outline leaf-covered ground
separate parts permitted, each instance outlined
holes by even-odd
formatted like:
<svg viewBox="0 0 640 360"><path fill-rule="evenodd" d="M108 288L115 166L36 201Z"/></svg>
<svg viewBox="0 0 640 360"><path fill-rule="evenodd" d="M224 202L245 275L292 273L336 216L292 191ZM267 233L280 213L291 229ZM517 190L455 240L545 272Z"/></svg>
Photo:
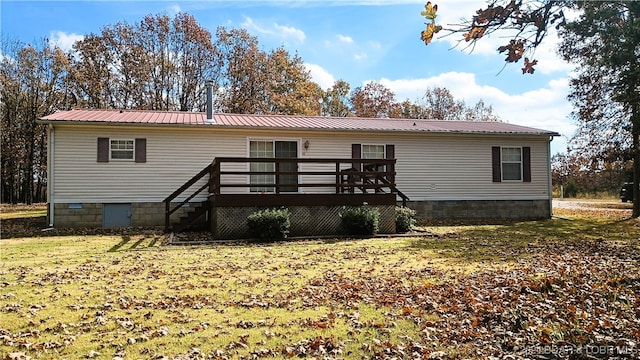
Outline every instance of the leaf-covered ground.
<svg viewBox="0 0 640 360"><path fill-rule="evenodd" d="M225 244L202 246L165 246L166 236L155 229L133 229L123 233L89 234L85 231L50 234L14 221L12 231L34 232L28 239L7 233L3 219L3 238L0 242L0 351L2 359L140 359L335 358L424 359L613 358L640 358L640 221L628 219L630 211L602 208L591 210L571 208L554 212L562 218L502 225L430 226L428 236L355 240L298 241L270 244Z"/></svg>

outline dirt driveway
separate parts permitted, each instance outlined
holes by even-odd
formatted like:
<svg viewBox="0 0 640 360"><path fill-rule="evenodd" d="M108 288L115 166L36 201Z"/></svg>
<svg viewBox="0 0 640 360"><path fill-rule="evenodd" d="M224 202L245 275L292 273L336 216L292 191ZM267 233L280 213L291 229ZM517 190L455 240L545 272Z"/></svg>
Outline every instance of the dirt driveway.
<svg viewBox="0 0 640 360"><path fill-rule="evenodd" d="M603 200L581 199L562 199L554 198L552 204L554 208L574 209L589 210L600 210L604 209L613 210L619 210L621 211L632 210L633 206L632 203L624 203L620 201L610 200Z"/></svg>

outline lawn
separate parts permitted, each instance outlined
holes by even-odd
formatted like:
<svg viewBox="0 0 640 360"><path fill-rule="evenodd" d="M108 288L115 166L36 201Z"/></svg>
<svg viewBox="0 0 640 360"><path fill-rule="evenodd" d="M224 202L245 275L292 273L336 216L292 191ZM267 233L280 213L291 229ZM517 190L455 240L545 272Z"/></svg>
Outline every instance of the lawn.
<svg viewBox="0 0 640 360"><path fill-rule="evenodd" d="M452 225L426 226L415 237L303 240L265 244L230 243L199 246L166 246L167 236L156 229L132 229L106 232L23 229L45 224L36 212L43 209L3 209L0 249L0 347L1 359L125 359L350 358L500 358L509 355L527 357L582 355L640 357L640 221L629 219L629 210L599 208L592 211L557 209L559 219L498 225Z"/></svg>

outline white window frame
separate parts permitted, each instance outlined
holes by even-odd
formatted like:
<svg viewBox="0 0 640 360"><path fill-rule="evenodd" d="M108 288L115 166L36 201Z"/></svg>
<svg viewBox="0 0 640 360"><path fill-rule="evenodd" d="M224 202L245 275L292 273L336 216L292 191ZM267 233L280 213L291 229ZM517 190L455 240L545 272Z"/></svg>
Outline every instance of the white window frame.
<svg viewBox="0 0 640 360"><path fill-rule="evenodd" d="M502 182L523 182L524 177L523 170L523 148L520 146L502 146L500 153L501 157L500 161L501 179ZM506 173L504 165L507 164L519 164L519 179L506 179L505 176ZM519 149L519 160L505 159L505 149Z"/></svg>
<svg viewBox="0 0 640 360"><path fill-rule="evenodd" d="M365 143L361 144L361 158L364 159L386 159L386 145L384 144L372 144ZM381 147L382 149L382 157L380 158L371 158L365 157L365 150L364 152L365 146L372 147Z"/></svg>
<svg viewBox="0 0 640 360"><path fill-rule="evenodd" d="M247 138L246 151L247 157L251 158L251 142L271 142L273 145L273 153L271 157L275 157L275 147L276 142L296 142L298 158L301 158L301 138ZM254 193L259 192L271 193L275 193L275 189L267 186L260 186L260 183L252 184L251 181L251 175L247 175L246 181L249 186L248 192ZM251 163L247 163L246 167L247 171L251 171ZM262 177L268 177L271 175L255 175ZM300 180L298 177L298 183ZM274 181L275 179L271 180Z"/></svg>
<svg viewBox="0 0 640 360"><path fill-rule="evenodd" d="M135 139L125 139L109 138L109 161L114 161L135 162ZM122 142L131 143L131 149L113 149L114 142ZM131 156L130 158L113 158L113 151L130 152Z"/></svg>

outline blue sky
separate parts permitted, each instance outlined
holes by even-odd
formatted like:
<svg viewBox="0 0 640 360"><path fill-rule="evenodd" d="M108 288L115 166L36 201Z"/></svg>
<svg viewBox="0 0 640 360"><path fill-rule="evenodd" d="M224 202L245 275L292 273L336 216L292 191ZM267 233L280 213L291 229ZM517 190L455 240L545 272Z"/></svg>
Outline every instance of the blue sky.
<svg viewBox="0 0 640 360"><path fill-rule="evenodd" d="M186 12L194 16L200 25L214 33L217 27L244 28L257 37L265 51L282 45L291 53L298 53L316 81L325 89L339 79L345 80L354 88L370 81L380 82L396 93L396 100L417 100L427 88L439 86L448 88L455 97L471 105L482 99L504 121L558 132L564 136L552 141L552 153L564 152L567 138L575 131L574 121L570 119L571 106L566 99L571 66L562 62L555 54L556 39L553 35L535 55L539 62L535 75L522 75L519 64L503 66L504 55L497 54L496 48L506 39L500 36L483 39L473 51L464 50L464 45L454 48L460 36L437 36L432 44L426 47L419 37L426 20L420 15L425 1L400 0L394 1L374 0L308 1L278 0L249 1L231 0L191 1L23 1L3 0L0 4L0 27L3 39L16 39L29 43L45 37L63 48L69 48L74 41L89 33L99 33L102 27L119 21L135 23L148 14L166 14L171 16L178 12ZM437 21L443 25L459 23L485 4L485 0L434 0L439 7Z"/></svg>

